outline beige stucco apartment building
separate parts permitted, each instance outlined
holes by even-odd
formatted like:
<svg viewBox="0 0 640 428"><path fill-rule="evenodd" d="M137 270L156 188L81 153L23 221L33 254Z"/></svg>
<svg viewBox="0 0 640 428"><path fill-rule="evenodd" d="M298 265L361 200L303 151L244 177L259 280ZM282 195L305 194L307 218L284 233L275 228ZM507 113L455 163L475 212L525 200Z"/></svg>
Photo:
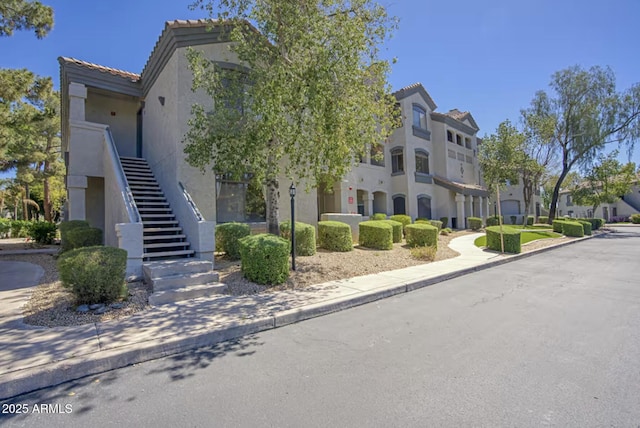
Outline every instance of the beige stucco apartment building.
<svg viewBox="0 0 640 428"><path fill-rule="evenodd" d="M627 218L633 214L640 214L640 184L637 184L632 187L630 192L624 195L614 203L601 204L594 213L593 207L575 205L573 201L569 190L563 190L559 192L558 207L558 216L566 216L574 218L603 218L607 221L619 221Z"/></svg>
<svg viewBox="0 0 640 428"><path fill-rule="evenodd" d="M87 219L91 225L103 229L105 244L127 249L129 256L128 271L135 274L141 272L143 261L187 256L213 260L214 226L219 221L245 221L260 224L260 210L250 212L250 186L245 182L233 182L189 166L184 159L182 140L187 131L191 105L212 103L203 93L191 91L192 79L185 52L188 47L203 51L207 57L226 67L236 68L238 61L216 29L209 30L210 21L168 21L140 75L61 56L62 145L67 169L66 183L68 192L67 219ZM450 226L463 229L468 216L486 217L490 213L488 194L483 186L477 160L478 126L470 113L453 110L446 113L436 112L436 105L422 85L414 84L394 93L402 110L402 124L385 143L371 145L371 151L331 190L298 191L296 220L315 224L323 213L361 214L363 219L374 213L398 214L437 219L448 216ZM289 199L285 190L289 183L283 179L281 183L281 221L289 218Z"/></svg>

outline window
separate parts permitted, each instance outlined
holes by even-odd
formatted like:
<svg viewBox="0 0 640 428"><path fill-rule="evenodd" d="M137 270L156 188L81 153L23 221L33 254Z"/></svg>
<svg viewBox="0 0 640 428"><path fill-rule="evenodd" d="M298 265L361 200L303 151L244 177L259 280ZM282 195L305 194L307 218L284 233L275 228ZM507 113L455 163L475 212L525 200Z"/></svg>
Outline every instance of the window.
<svg viewBox="0 0 640 428"><path fill-rule="evenodd" d="M394 215L401 214L406 214L405 201L405 196L403 195L397 195L393 197L393 203Z"/></svg>
<svg viewBox="0 0 640 428"><path fill-rule="evenodd" d="M572 206L573 204L572 205L571 195L566 195L566 205L568 206Z"/></svg>
<svg viewBox="0 0 640 428"><path fill-rule="evenodd" d="M451 131L447 130L447 141L452 142L453 142L453 133Z"/></svg>
<svg viewBox="0 0 640 428"><path fill-rule="evenodd" d="M402 148L396 148L391 151L392 167L392 173L404 173L404 157Z"/></svg>
<svg viewBox="0 0 640 428"><path fill-rule="evenodd" d="M426 131L427 129L427 123L426 110L421 107L417 105L413 105L413 126Z"/></svg>
<svg viewBox="0 0 640 428"><path fill-rule="evenodd" d="M471 143L471 139L466 137L465 138L465 146L467 149L471 149L472 148Z"/></svg>
<svg viewBox="0 0 640 428"><path fill-rule="evenodd" d="M462 146L463 144L462 143L462 139L461 135L457 134L456 135L456 141L457 145L458 145Z"/></svg>
<svg viewBox="0 0 640 428"><path fill-rule="evenodd" d="M418 213L418 217L423 218L432 219L431 206L431 198L425 195L420 195L417 197Z"/></svg>
<svg viewBox="0 0 640 428"><path fill-rule="evenodd" d="M384 158L384 148L382 144L373 144L371 147L370 151L371 161L371 165L379 166L383 166L385 165Z"/></svg>
<svg viewBox="0 0 640 428"><path fill-rule="evenodd" d="M416 152L415 157L416 168L416 172L425 174L429 174L429 155L425 152L419 151L421 152Z"/></svg>

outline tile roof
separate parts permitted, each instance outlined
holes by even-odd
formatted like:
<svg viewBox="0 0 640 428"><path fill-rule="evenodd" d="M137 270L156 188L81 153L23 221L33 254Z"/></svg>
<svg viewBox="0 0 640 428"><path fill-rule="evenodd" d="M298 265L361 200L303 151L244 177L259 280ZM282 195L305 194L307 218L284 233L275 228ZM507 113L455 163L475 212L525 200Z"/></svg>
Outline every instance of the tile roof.
<svg viewBox="0 0 640 428"><path fill-rule="evenodd" d="M464 121L469 114L469 112L462 112L457 109L453 109L446 113L445 114L455 119L460 121Z"/></svg>
<svg viewBox="0 0 640 428"><path fill-rule="evenodd" d="M65 57L61 57L61 60L68 64L72 64L92 70L96 70L103 73L107 73L112 75L121 77L129 80L133 82L136 82L140 80L140 75L138 74L122 70L104 66L80 60L73 58Z"/></svg>

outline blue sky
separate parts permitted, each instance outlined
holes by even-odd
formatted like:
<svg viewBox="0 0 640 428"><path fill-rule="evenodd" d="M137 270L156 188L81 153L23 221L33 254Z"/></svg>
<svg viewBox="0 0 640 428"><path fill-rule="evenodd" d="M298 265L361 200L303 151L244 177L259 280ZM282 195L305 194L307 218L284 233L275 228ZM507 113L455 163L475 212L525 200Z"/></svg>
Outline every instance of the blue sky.
<svg viewBox="0 0 640 428"><path fill-rule="evenodd" d="M606 2L586 0L459 0L454 2L423 0L380 0L400 21L399 28L385 48L383 56L398 58L389 79L394 90L421 81L438 106L438 111L445 112L452 108L471 111L481 129L480 136L493 132L501 121L508 118L517 122L520 109L527 106L537 89L547 89L552 72L577 64L587 67L594 65L610 66L616 74L619 91L640 81L640 24L640 0L610 0ZM58 56L68 56L137 73L141 71L167 20L204 18L204 12L188 10L189 0L120 0L98 1L74 0L42 0L55 9L55 29L43 40L38 40L31 33L21 32L10 38L0 38L0 68L27 68L40 75L53 76L57 88L59 80ZM640 147L632 158L640 165Z"/></svg>

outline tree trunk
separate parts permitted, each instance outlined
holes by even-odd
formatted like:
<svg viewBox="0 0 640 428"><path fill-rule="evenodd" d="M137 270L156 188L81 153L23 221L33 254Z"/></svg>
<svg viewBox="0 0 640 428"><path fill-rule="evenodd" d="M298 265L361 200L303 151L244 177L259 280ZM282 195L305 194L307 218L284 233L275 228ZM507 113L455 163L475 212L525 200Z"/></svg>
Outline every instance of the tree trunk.
<svg viewBox="0 0 640 428"><path fill-rule="evenodd" d="M49 177L45 176L43 183L43 199L44 211L45 221L52 222L51 213L51 201L50 194ZM45 162L45 172L47 167Z"/></svg>
<svg viewBox="0 0 640 428"><path fill-rule="evenodd" d="M25 195L23 201L23 219L26 221L30 220L29 219L29 208L27 203L27 199L29 199L30 193L28 184L26 184L25 187Z"/></svg>
<svg viewBox="0 0 640 428"><path fill-rule="evenodd" d="M553 191L550 209L549 213L548 224L552 224L553 221L556 217L557 205L559 197L559 191L562 183L569 171L569 169L565 166L563 169L561 174L557 181Z"/></svg>
<svg viewBox="0 0 640 428"><path fill-rule="evenodd" d="M531 203L532 196L533 190L533 186L530 180L525 180L523 177L523 189L524 209L523 222L523 226L527 226L528 215Z"/></svg>
<svg viewBox="0 0 640 428"><path fill-rule="evenodd" d="M504 243L503 226L501 210L500 197L499 190L499 186L496 186L497 203L500 232L501 246L501 252L504 253Z"/></svg>
<svg viewBox="0 0 640 428"><path fill-rule="evenodd" d="M279 184L277 178L267 178L266 183L266 212L267 232L274 235L279 236Z"/></svg>

